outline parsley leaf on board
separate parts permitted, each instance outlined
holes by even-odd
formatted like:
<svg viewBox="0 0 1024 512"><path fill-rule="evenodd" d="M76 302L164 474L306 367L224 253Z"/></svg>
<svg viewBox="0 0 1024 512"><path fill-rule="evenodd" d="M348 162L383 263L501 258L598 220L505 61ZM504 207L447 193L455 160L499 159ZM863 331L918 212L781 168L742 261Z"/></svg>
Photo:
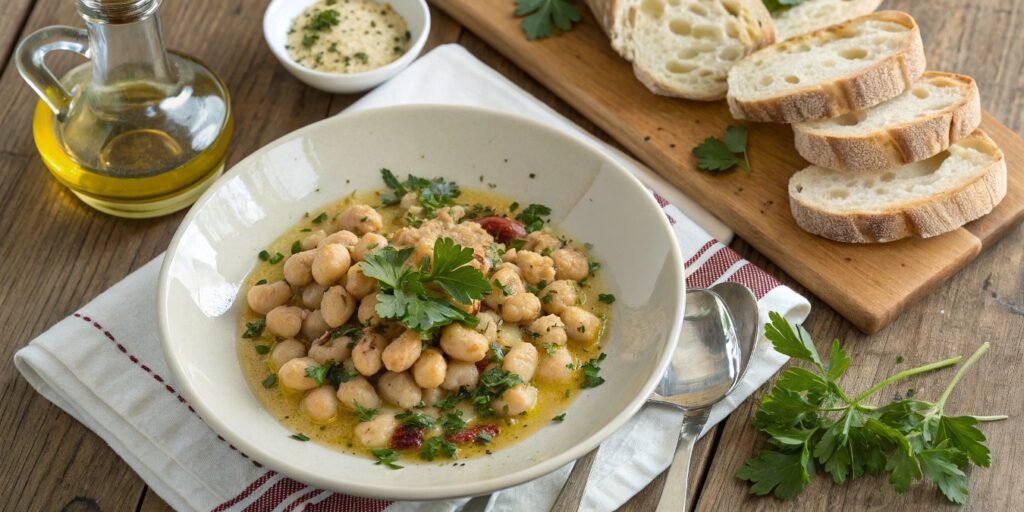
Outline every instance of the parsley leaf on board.
<svg viewBox="0 0 1024 512"><path fill-rule="evenodd" d="M836 483L871 474L888 473L890 484L899 492L907 490L913 482L926 477L935 483L946 498L955 503L963 503L968 493L965 471L971 464L987 468L991 462L989 449L983 444L986 438L977 427L979 422L1001 420L1006 416L948 416L944 414L945 403L953 388L963 375L990 347L986 342L961 367L937 402L909 399L899 399L880 406L867 405L864 400L893 383L912 376L958 364L960 358L956 357L906 370L885 379L857 395L848 395L837 382L851 365L850 357L836 339L831 343L829 360L823 361L808 333L801 327L792 325L774 311L764 331L776 351L812 365L812 369L793 367L783 372L769 393L764 396L754 418L754 427L769 437L770 447L745 463L735 476L751 483L750 493L760 495L772 494L784 500L797 496L820 471L828 473Z"/></svg>
<svg viewBox="0 0 1024 512"><path fill-rule="evenodd" d="M549 37L552 33L552 25L557 26L559 30L564 32L572 29L573 25L582 19L581 15L575 4L569 0L516 0L515 17L521 17L526 16L521 23L528 40L534 40Z"/></svg>
<svg viewBox="0 0 1024 512"><path fill-rule="evenodd" d="M724 140L713 137L709 137L693 149L693 153L697 158L697 165L699 169L707 171L718 172L726 171L738 165L747 172L751 171L748 154L746 150L747 142L747 131L746 127L730 126L726 129Z"/></svg>

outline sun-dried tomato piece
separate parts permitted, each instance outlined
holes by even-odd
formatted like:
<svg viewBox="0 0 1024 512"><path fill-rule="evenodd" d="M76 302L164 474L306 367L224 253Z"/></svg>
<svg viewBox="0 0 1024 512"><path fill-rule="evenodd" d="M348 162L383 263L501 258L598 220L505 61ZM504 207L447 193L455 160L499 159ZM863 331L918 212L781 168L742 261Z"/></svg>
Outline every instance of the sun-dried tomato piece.
<svg viewBox="0 0 1024 512"><path fill-rule="evenodd" d="M422 443L424 431L420 428L402 425L395 430L390 443L391 449L399 450L415 448L419 448Z"/></svg>
<svg viewBox="0 0 1024 512"><path fill-rule="evenodd" d="M522 224L512 219L496 216L479 218L475 220L486 231L494 237L499 243L506 243L514 239L526 237L526 231Z"/></svg>
<svg viewBox="0 0 1024 512"><path fill-rule="evenodd" d="M464 429L454 434L446 436L447 441L457 444L463 444L476 441L482 432L483 433L493 438L499 435L500 429L497 425L487 424Z"/></svg>

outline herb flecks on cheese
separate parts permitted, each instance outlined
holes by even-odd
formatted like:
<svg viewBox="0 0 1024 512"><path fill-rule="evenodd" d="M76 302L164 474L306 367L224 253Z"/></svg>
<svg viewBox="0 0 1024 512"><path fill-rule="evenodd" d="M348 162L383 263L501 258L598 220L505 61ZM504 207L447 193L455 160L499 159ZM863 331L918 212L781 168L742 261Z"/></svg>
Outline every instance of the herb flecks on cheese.
<svg viewBox="0 0 1024 512"><path fill-rule="evenodd" d="M411 34L404 19L388 4L365 0L321 0L309 8L294 20L288 35L286 47L291 58L301 65L318 71L342 73L354 73L372 70L393 62L407 51L411 43Z"/></svg>

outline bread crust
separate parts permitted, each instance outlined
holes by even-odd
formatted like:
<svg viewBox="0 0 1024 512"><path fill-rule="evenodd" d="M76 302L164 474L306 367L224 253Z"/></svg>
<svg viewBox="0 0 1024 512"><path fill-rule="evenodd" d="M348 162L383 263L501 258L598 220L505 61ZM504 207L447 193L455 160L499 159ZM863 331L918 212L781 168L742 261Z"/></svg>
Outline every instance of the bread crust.
<svg viewBox="0 0 1024 512"><path fill-rule="evenodd" d="M933 78L945 78L960 83L963 87L964 93L960 100L940 111L897 125L858 135L832 132L803 124L794 124L794 142L798 152L811 163L825 168L855 172L877 171L892 168L927 159L943 151L956 142L972 134L981 122L980 95L975 81L969 76L929 71L922 76L922 80Z"/></svg>
<svg viewBox="0 0 1024 512"><path fill-rule="evenodd" d="M836 213L827 211L801 201L794 192L794 183L790 180L789 191L791 212L798 225L807 232L832 240L847 243L868 243L889 242L913 236L928 238L954 230L989 213L1005 197L1007 189L1007 170L1003 153L983 131L975 130L980 143L996 158L994 162L989 163L976 179L961 186L927 198L923 198L878 212L856 212Z"/></svg>
<svg viewBox="0 0 1024 512"><path fill-rule="evenodd" d="M625 0L584 0L610 40L612 48L623 58L631 62L635 76L648 90L657 95L703 101L716 101L726 97L726 87L722 86L722 91L706 93L697 90L684 91L676 89L669 84L663 82L635 62L634 55L635 49L631 48L631 40L627 34L620 34L617 30L627 30L623 21L618 18L623 15L628 16L628 9L622 9L619 3ZM765 47L775 42L775 27L773 19L761 0L737 0L752 19L761 28L755 32L756 39L752 43L755 50Z"/></svg>
<svg viewBox="0 0 1024 512"><path fill-rule="evenodd" d="M795 123L827 119L851 112L866 109L893 98L902 93L925 72L926 62L919 27L910 15L899 11L881 11L849 20L843 23L784 41L785 45L806 42L813 45L817 36L840 31L867 18L902 24L910 29L911 37L903 50L875 63L864 70L839 78L829 83L809 86L790 93L756 100L742 100L731 95L727 96L730 111L735 118L762 122ZM772 51L774 47L768 47L758 51Z"/></svg>

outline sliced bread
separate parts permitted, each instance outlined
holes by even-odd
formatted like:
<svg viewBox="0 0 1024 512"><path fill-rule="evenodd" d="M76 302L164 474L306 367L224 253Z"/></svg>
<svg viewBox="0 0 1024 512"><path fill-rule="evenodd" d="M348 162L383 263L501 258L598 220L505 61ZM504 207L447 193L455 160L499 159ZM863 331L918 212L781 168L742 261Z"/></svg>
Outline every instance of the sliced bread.
<svg viewBox="0 0 1024 512"><path fill-rule="evenodd" d="M883 0L805 0L799 4L772 13L776 26L777 40L781 41L843 22L847 20L874 12Z"/></svg>
<svg viewBox="0 0 1024 512"><path fill-rule="evenodd" d="M928 71L911 88L899 96L867 110L855 112L831 119L793 125L796 148L803 157L813 164L831 169L861 172L889 169L932 157L973 132L981 122L981 110L979 92L974 80L968 76Z"/></svg>
<svg viewBox="0 0 1024 512"><path fill-rule="evenodd" d="M790 207L797 224L806 231L833 240L850 243L889 242L915 235L925 238L951 231L990 212L1006 195L1007 173L1002 152L984 132L978 130L932 158L890 170L855 175L813 166L793 174L789 184Z"/></svg>
<svg viewBox="0 0 1024 512"><path fill-rule="evenodd" d="M735 118L766 122L796 123L831 118L853 111L863 110L900 95L924 73L926 62L918 26L910 15L896 11L884 11L864 16L767 47L752 54L735 65L728 75L728 100L731 112Z"/></svg>
<svg viewBox="0 0 1024 512"><path fill-rule="evenodd" d="M707 101L722 99L726 96L728 71L734 63L758 49L774 42L774 25L761 0L587 0L588 5L609 36L613 49L632 63L636 77L655 94Z"/></svg>

